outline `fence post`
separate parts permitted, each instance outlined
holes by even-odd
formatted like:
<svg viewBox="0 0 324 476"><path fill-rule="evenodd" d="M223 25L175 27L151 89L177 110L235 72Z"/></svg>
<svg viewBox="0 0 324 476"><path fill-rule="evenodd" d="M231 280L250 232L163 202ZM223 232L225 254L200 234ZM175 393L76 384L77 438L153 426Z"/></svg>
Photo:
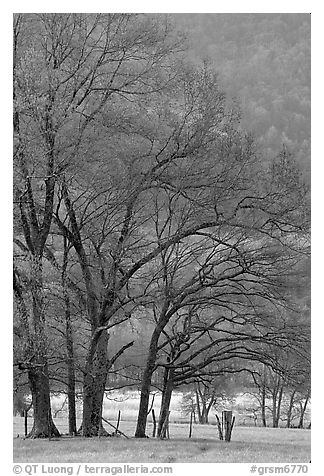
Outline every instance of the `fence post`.
<svg viewBox="0 0 324 476"><path fill-rule="evenodd" d="M235 420L235 416L233 419L232 415L232 411L224 411L222 412L223 432L225 441L229 442L231 440L231 436Z"/></svg>
<svg viewBox="0 0 324 476"><path fill-rule="evenodd" d="M190 415L190 419L189 434L189 438L191 438L192 434L192 429L193 417L193 413L192 411Z"/></svg>
<svg viewBox="0 0 324 476"><path fill-rule="evenodd" d="M152 412L153 428L152 437L155 437L156 435L156 421L155 412L153 408L152 407Z"/></svg>
<svg viewBox="0 0 324 476"><path fill-rule="evenodd" d="M25 437L27 436L28 432L28 419L27 421L28 416L28 412L25 408L24 413L24 429Z"/></svg>
<svg viewBox="0 0 324 476"><path fill-rule="evenodd" d="M119 428L120 421L121 415L121 409L120 411L119 409L118 414L117 420L115 433L116 435L117 436Z"/></svg>

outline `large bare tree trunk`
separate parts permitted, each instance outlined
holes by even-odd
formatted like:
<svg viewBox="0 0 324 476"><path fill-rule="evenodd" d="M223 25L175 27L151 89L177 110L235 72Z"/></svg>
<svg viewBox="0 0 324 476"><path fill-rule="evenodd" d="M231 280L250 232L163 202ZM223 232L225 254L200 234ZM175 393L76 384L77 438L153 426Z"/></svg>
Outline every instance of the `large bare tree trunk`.
<svg viewBox="0 0 324 476"><path fill-rule="evenodd" d="M60 436L60 435L53 422L51 414L49 374L48 372L47 341L45 326L42 280L42 265L41 258L33 255L30 260L30 286L32 300L31 313L31 320L32 324L29 328L27 307L22 296L22 292L19 284L15 278L14 283L15 294L17 298L21 309L22 317L22 322L26 333L25 338L25 349L27 361L21 363L21 368L28 370L28 379L32 397L33 413L34 421L32 430L28 436L36 438L41 437Z"/></svg>
<svg viewBox="0 0 324 476"><path fill-rule="evenodd" d="M153 373L155 369L155 360L154 356L150 356L147 362L143 375L142 379L141 392L140 402L138 415L137 424L135 435L136 438L146 438L145 430L146 432L147 415L149 403L149 399L152 377Z"/></svg>
<svg viewBox="0 0 324 476"><path fill-rule="evenodd" d="M77 430L76 423L76 415L75 392L75 377L74 356L74 352L72 336L72 331L70 327L70 323L67 319L66 324L66 330L67 334L66 339L68 358L67 364L68 368L68 379L67 383L68 391L68 412L69 430L69 434L72 435L76 434Z"/></svg>
<svg viewBox="0 0 324 476"><path fill-rule="evenodd" d="M109 335L105 329L93 334L90 345L86 361L86 366L84 374L83 397L83 419L81 427L78 432L85 436L89 437L94 436L109 436L109 434L104 428L102 424L102 413L104 396L108 373L112 366L124 351L133 345L134 341L128 343L121 347L118 351L112 358L108 359L108 349Z"/></svg>
<svg viewBox="0 0 324 476"><path fill-rule="evenodd" d="M67 283L67 276L68 254L69 251L67 241L66 235L64 235L64 250L62 272L62 286L65 305L65 322L67 361L67 366L68 376L67 383L68 405L68 411L69 435L75 435L77 431L76 420L75 388L75 376L74 353L73 332L71 318L71 313L70 298Z"/></svg>
<svg viewBox="0 0 324 476"><path fill-rule="evenodd" d="M82 435L87 437L96 436L107 436L108 434L102 425L102 412L103 400L109 367L108 352L107 350L109 338L108 332L102 331L96 343L93 339L90 345L96 347L89 350L87 358L83 389L83 410Z"/></svg>
<svg viewBox="0 0 324 476"><path fill-rule="evenodd" d="M168 419L172 393L174 385L173 384L173 379L174 369L166 369L165 372L164 384L162 394L162 398L158 425L157 434L158 437L163 437L162 433L162 429L164 428L166 420Z"/></svg>
<svg viewBox="0 0 324 476"><path fill-rule="evenodd" d="M44 363L44 366L35 367L29 370L28 374L32 395L34 417L34 421L32 429L28 436L31 438L44 438L54 436L58 437L60 435L53 422L51 413L48 371L46 363Z"/></svg>
<svg viewBox="0 0 324 476"><path fill-rule="evenodd" d="M45 330L44 308L43 301L42 266L41 258L33 256L31 260L31 290L32 298L33 334L34 341L33 348L34 358L28 370L28 375L29 383L32 395L34 422L33 427L28 436L36 438L41 437L60 436L60 435L53 422L51 414L49 379L47 357L47 342Z"/></svg>
<svg viewBox="0 0 324 476"><path fill-rule="evenodd" d="M143 374L142 380L140 402L138 415L137 424L135 435L136 438L146 438L145 430L146 431L147 416L149 404L149 400L152 377L154 372L157 354L158 341L164 325L158 325L155 329L152 335L149 349L149 353L147 359L145 368Z"/></svg>

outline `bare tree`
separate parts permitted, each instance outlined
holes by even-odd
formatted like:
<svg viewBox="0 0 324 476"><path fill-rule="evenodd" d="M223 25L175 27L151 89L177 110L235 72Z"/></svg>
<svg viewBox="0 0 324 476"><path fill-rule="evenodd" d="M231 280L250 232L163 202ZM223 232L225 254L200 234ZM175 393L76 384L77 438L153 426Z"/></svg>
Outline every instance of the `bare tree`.
<svg viewBox="0 0 324 476"><path fill-rule="evenodd" d="M271 416L273 428L278 428L281 421L287 421L286 426L291 428L292 420L296 418L299 412L301 421L305 413L304 408L304 403L306 410L310 394L310 359L309 350L310 341L309 330L309 325L305 316L301 316L304 322L298 324L298 331L302 336L297 345L289 345L273 349L272 353L274 365L270 366L265 363L263 365L255 366L251 373L256 391L251 393L258 402L263 426L267 426L267 416ZM290 339L296 339L291 334Z"/></svg>
<svg viewBox="0 0 324 476"><path fill-rule="evenodd" d="M55 218L56 225L65 233L77 254L84 281L91 334L85 368L84 395L83 434L97 434L100 424L103 393L108 371L116 358L107 358L108 331L128 319L132 310L145 302L143 287L138 286L147 265L155 260L162 250L181 240L182 233L178 233L161 246L150 238L147 231L154 226L149 201L157 188L168 186L169 178L168 167L172 168L177 161L186 160L187 150L194 152L200 147L208 147L210 128L218 124L221 128L226 118L223 109L223 95L216 90L217 104L211 104L204 119L209 122L206 130L197 122L192 126L194 131L180 147L179 141L189 133L183 129L193 120L197 121L197 109L192 114L189 108L198 108L199 100L185 89L188 82L186 75L181 75L181 88L192 102L183 111L169 102L172 96L179 88L178 84L169 87L163 99L159 93L153 97L145 115L142 109L143 98L139 101L133 100L133 107L136 113L143 112L141 118L134 121L134 110L129 111L122 128L107 123L107 115L102 114L101 122L97 121L96 127L103 132L103 151L108 137L110 150L118 158L106 163L100 149L98 159L101 167L91 175L82 176L73 171L73 176L62 178ZM198 83L205 81L205 89L217 85L214 76L210 75L204 79L205 71L190 80ZM91 150L99 142L96 135L95 142L90 137L87 151ZM119 350L123 352L133 343L129 342ZM125 102L118 99L119 108ZM233 117L229 113L228 126ZM161 101L165 110L160 111ZM192 232L185 230L184 236ZM92 263L97 265L98 273ZM103 169L108 173L103 176ZM185 116L191 114L190 120ZM208 102L207 96L203 101Z"/></svg>
<svg viewBox="0 0 324 476"><path fill-rule="evenodd" d="M275 305L283 302L284 289L307 244L306 232L307 228L303 205L305 198L305 192L287 152L283 151L277 158L268 174L258 167L251 138L242 138L234 129L229 129L220 141L215 139L220 133L213 128L214 140L209 136L209 152L213 151L213 163L203 145L196 154L202 153L200 167L195 168L189 160L197 155L186 154L185 171L178 165L177 172L181 174L181 181L170 177L162 200L161 194L154 198L156 206L156 234L159 243L168 243L168 236L178 235L180 239L160 252L161 266L157 268L155 284L151 281L153 290L160 289L155 295L152 310L156 323L150 341L146 366L143 373L140 407L136 432L136 437L144 437L150 384L156 364L160 338L165 328L178 311L190 305L210 303L220 310L226 309L247 325L254 325L255 321L268 323L266 306L270 303ZM167 211L161 207L161 203L168 203ZM196 223L190 230L189 223ZM208 213L210 221L205 220ZM194 183L189 180L194 176ZM201 91L205 91L201 83Z"/></svg>

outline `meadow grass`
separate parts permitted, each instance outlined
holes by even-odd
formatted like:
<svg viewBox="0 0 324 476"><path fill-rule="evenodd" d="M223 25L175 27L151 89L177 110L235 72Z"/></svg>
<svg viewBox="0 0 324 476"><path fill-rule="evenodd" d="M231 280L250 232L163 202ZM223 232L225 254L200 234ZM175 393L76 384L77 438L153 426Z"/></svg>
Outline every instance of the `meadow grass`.
<svg viewBox="0 0 324 476"><path fill-rule="evenodd" d="M53 440L32 440L20 438L14 438L14 462L39 463L37 462L70 463L78 462L83 463L140 463L186 463L190 462L207 463L215 462L224 463L269 463L273 462L298 463L306 463L311 459L310 442L310 430L304 430L277 428L243 427L234 427L232 441L228 443L219 440L216 426L210 425L194 425L192 438L188 440L188 425L176 424L170 424L170 440L162 440L150 438L142 440L133 438L136 422L122 421L120 427L130 438L119 437L86 439L81 437L73 438L64 437ZM14 418L14 434L23 433L23 418ZM60 431L66 431L66 420L57 418L55 422ZM152 428L149 423L146 434L151 435Z"/></svg>

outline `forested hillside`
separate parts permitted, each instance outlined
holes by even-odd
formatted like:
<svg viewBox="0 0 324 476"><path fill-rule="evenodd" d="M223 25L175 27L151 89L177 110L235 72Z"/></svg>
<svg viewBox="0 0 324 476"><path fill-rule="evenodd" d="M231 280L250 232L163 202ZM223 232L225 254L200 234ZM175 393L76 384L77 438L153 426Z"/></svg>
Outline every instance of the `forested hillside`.
<svg viewBox="0 0 324 476"><path fill-rule="evenodd" d="M190 48L190 59L198 63L208 58L219 74L220 81L229 96L237 97L241 105L243 115L241 124L248 129L253 131L261 146L266 158L274 156L284 143L298 160L308 180L310 179L310 51L311 15L305 14L178 14L173 16L180 28L187 32Z"/></svg>

